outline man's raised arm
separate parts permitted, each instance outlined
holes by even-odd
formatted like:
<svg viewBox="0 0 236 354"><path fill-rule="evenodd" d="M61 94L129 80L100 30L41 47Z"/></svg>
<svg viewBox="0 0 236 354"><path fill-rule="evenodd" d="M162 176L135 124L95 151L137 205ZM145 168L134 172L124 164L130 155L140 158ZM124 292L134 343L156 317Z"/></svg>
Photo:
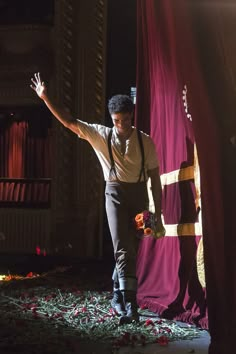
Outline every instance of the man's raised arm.
<svg viewBox="0 0 236 354"><path fill-rule="evenodd" d="M79 134L80 130L79 131L79 126L77 120L72 117L71 114L52 101L49 97L47 93L47 89L45 83L41 80L40 73L35 73L33 78L31 78L32 84L29 86L37 93L38 97L42 99L48 108L57 120L61 122L64 126L72 131L76 134Z"/></svg>

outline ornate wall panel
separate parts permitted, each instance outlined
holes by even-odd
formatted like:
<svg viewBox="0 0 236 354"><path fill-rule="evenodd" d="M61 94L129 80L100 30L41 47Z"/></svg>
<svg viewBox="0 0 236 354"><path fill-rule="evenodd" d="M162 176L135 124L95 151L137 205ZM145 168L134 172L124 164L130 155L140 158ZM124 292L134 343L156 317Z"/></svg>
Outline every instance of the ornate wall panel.
<svg viewBox="0 0 236 354"><path fill-rule="evenodd" d="M0 105L18 105L22 106L30 104L39 104L39 99L32 92L29 86L30 84L30 79L34 72L41 70L47 75L51 72L53 64L53 57L51 36L52 34L52 26L36 24L28 25L20 24L22 25L6 25L0 26L0 101Z"/></svg>
<svg viewBox="0 0 236 354"><path fill-rule="evenodd" d="M64 105L69 112L87 121L97 123L102 123L104 119L105 75L106 8L106 1L98 0L79 1L73 0L61 0L56 2L55 27L54 35L55 41L55 75L51 89L57 100ZM53 195L54 223L52 251L59 248L62 253L67 253L75 255L88 257L101 256L102 252L103 228L103 181L100 166L93 151L87 142L81 140L55 121L54 152L54 172Z"/></svg>

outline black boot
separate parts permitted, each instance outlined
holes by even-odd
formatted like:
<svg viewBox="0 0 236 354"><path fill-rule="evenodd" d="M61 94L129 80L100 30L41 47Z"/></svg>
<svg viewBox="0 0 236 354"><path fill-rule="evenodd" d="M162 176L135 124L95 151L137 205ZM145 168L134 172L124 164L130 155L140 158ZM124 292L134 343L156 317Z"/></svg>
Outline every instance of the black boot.
<svg viewBox="0 0 236 354"><path fill-rule="evenodd" d="M136 292L134 291L122 291L124 301L125 305L126 314L121 316L120 318L119 325L128 324L135 322L139 322L139 317L138 308L136 300Z"/></svg>
<svg viewBox="0 0 236 354"><path fill-rule="evenodd" d="M113 297L111 301L111 305L112 307L119 316L125 316L126 314L125 304L124 304L122 292L118 289L113 291Z"/></svg>
<svg viewBox="0 0 236 354"><path fill-rule="evenodd" d="M111 301L111 305L114 310L119 316L123 316L126 315L125 304L124 304L122 292L120 291L120 287L117 270L115 266L112 277L113 283L113 297Z"/></svg>

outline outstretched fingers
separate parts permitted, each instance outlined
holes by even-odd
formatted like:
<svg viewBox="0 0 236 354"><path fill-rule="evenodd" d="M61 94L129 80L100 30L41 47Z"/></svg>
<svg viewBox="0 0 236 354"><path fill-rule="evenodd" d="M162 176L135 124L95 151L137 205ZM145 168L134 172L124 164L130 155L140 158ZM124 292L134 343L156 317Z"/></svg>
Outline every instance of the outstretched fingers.
<svg viewBox="0 0 236 354"><path fill-rule="evenodd" d="M32 84L30 86L33 90L37 92L37 89L40 87L44 86L44 82L41 82L40 74L38 71L36 74L35 72L33 78L31 78L31 80Z"/></svg>
<svg viewBox="0 0 236 354"><path fill-rule="evenodd" d="M31 78L31 80L34 84L35 85L41 84L41 82L40 73L35 73L33 78Z"/></svg>
<svg viewBox="0 0 236 354"><path fill-rule="evenodd" d="M34 76L36 80L38 83L41 82L40 73L38 72L39 73L35 73Z"/></svg>
<svg viewBox="0 0 236 354"><path fill-rule="evenodd" d="M32 78L31 79L32 84L33 82L33 86L31 83L30 87L35 88L36 88L37 84L35 80Z"/></svg>

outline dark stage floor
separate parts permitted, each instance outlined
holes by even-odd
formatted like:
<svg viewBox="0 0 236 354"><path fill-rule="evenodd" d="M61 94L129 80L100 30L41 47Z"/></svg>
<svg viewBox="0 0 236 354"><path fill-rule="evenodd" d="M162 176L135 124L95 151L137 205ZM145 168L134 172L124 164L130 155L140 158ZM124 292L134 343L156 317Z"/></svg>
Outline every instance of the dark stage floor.
<svg viewBox="0 0 236 354"><path fill-rule="evenodd" d="M86 271L92 275L94 267L101 271L106 269L106 273L108 274L108 278L112 272L112 268L114 264L113 260L111 259L106 260L102 259L90 259L82 260L75 257L65 256L44 256L21 254L0 254L0 272L7 272L16 273L14 272L22 273L26 273L30 271L42 273L61 266L71 266L73 270L76 274L76 272Z"/></svg>
<svg viewBox="0 0 236 354"><path fill-rule="evenodd" d="M36 354L67 354L76 353L85 354L140 353L153 354L184 353L207 354L210 339L207 331L199 331L196 337L181 335L178 340L174 339L165 344L147 342L142 344L137 339L143 335L146 321L160 322L158 315L148 312L141 312L141 325L137 326L124 328L118 335L119 341L102 340L95 335L100 335L104 325L104 337L109 334L111 324L116 332L117 317L109 316L109 302L107 308L102 307L103 295L107 296L106 302L111 295L112 285L111 276L114 264L112 260L81 260L68 257L57 257L29 255L13 255L1 254L0 259L0 274L22 275L22 280L14 279L8 282L0 282L1 303L0 308L0 326L1 330L0 345L0 353L7 354L27 353ZM81 336L79 332L74 332L68 325L69 321L68 308L78 311L80 302L86 303L81 311L86 311L85 307L89 308L95 300L95 311L98 319L97 310L106 312L104 318L99 317L100 324L94 329L89 328L85 322L84 327L77 323L86 335ZM120 343L120 338L127 337L127 333L137 338L126 343ZM51 327L47 324L51 321L45 320L47 310L57 315L52 317ZM196 331L185 324L180 324L178 328ZM64 306L65 310L60 308L60 312L52 310L52 306ZM40 276L33 278L25 278L30 272ZM93 296L88 301L84 294L88 293ZM158 328L162 330L169 324L165 323ZM110 324L105 323L106 315ZM86 316L79 321L86 321Z"/></svg>

